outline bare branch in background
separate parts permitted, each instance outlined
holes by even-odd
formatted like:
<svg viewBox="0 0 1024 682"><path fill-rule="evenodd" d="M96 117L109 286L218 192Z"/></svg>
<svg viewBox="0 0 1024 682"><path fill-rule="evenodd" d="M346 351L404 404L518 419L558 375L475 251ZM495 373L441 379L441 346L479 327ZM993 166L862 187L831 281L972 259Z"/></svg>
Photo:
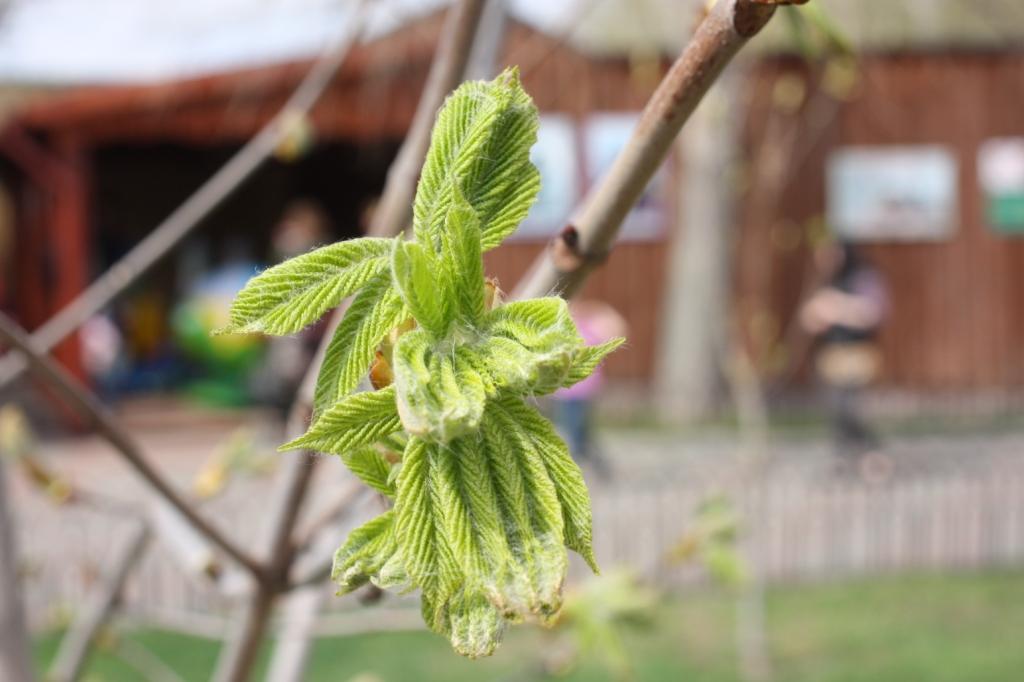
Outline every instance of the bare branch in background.
<svg viewBox="0 0 1024 682"><path fill-rule="evenodd" d="M315 63L280 111L216 173L130 251L66 306L31 334L34 347L44 354L48 352L124 291L151 267L165 256L199 225L201 221L239 188L271 157L277 147L290 133L294 121L308 113L320 98L346 57L361 28L366 0L354 0L351 22ZM17 353L0 357L0 388L12 381L27 368L23 360Z"/></svg>
<svg viewBox="0 0 1024 682"><path fill-rule="evenodd" d="M413 200L419 175L429 144L431 132L437 112L445 98L463 79L484 4L484 0L476 0L469 2L459 2L449 12L425 86L408 132L399 152L388 171L385 187L368 232L369 236L391 236L402 232L411 220Z"/></svg>
<svg viewBox="0 0 1024 682"><path fill-rule="evenodd" d="M10 507L7 497L8 490L4 472L5 462L0 455L0 679L30 682L34 677L32 668L30 643L19 586L14 526Z"/></svg>
<svg viewBox="0 0 1024 682"><path fill-rule="evenodd" d="M355 477L347 480L347 485L339 491L325 509L300 532L295 533L292 543L294 552L301 552L312 542L319 533L338 519L344 512L362 499L364 495L372 491Z"/></svg>
<svg viewBox="0 0 1024 682"><path fill-rule="evenodd" d="M152 487L160 495L174 507L202 534L255 576L263 577L264 570L254 558L240 548L195 511L191 505L152 467L139 446L117 423L107 408L62 367L35 348L27 334L7 316L0 312L0 341L24 355L30 368L54 389L97 430Z"/></svg>
<svg viewBox="0 0 1024 682"><path fill-rule="evenodd" d="M531 298L555 292L568 297L574 293L593 269L605 260L625 217L637 201L655 172L665 159L677 134L711 85L740 48L766 24L775 11L775 4L748 0L719 0L700 24L693 38L662 80L644 110L632 136L607 173L584 200L573 221L556 237L516 288L513 298Z"/></svg>
<svg viewBox="0 0 1024 682"><path fill-rule="evenodd" d="M447 94L461 81L476 32L484 0L460 0L449 12L437 46L433 63L409 131L389 172L383 193L369 230L370 236L387 236L400 233L411 220L412 204L419 173L429 145L430 134L436 113ZM281 489L275 500L270 522L269 540L272 581L257 586L236 623L236 628L225 645L214 675L214 680L237 682L247 679L266 630L274 598L288 588L285 578L295 554L292 538L296 519L309 485L315 458L306 452L290 453ZM300 432L310 414L317 371L331 336L329 329L300 387L289 417L289 433ZM332 315L331 330L337 324L344 309L344 304Z"/></svg>

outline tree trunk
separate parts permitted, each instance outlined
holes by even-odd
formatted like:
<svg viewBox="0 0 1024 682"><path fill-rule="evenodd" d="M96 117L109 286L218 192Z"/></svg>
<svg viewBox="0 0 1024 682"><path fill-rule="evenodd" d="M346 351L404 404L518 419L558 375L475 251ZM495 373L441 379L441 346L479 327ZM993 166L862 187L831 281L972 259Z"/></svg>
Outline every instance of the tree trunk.
<svg viewBox="0 0 1024 682"><path fill-rule="evenodd" d="M683 166L680 188L679 230L670 247L665 302L661 318L662 337L660 342L656 380L657 407L662 418L674 421L707 418L719 407L723 393L723 378L720 370L730 308L731 249L734 229L733 203L736 197L731 177L735 159L737 127L734 115L738 76L729 72L718 82L695 112L680 139Z"/></svg>

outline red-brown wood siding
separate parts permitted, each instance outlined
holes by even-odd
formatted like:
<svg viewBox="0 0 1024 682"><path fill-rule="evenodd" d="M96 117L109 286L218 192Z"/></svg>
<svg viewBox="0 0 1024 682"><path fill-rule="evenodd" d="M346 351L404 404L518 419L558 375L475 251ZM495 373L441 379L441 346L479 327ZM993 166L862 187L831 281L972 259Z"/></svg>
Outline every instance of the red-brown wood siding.
<svg viewBox="0 0 1024 682"><path fill-rule="evenodd" d="M235 144L249 138L277 112L310 64L304 61L153 86L84 89L33 104L18 117L18 125L54 138L70 133L91 148L128 143L168 142L191 146ZM318 140L372 141L401 138L409 125L425 79L441 24L440 15L422 20L376 42L355 48L311 115ZM512 21L502 52L501 64L518 65L525 85L542 112L560 112L581 123L590 112L641 110L667 67L667 61L634 63L622 58L595 58L583 55L558 40ZM625 316L630 327L629 344L609 361L609 376L619 380L644 382L650 378L655 355L664 267L664 242L622 244L591 280L581 295L605 300ZM512 242L488 256L488 268L509 291L542 247L542 242ZM664 232L670 235L675 208L667 196Z"/></svg>
<svg viewBox="0 0 1024 682"><path fill-rule="evenodd" d="M1024 135L1024 54L954 54L871 56L862 60L860 85L853 100L839 103L811 94L796 114L784 115L772 101L780 78L816 79L814 71L793 61L772 61L759 66L752 78L752 103L745 136L752 179L760 168L772 169L772 148L785 157L785 172L776 186L760 187L753 179L744 200L742 234L737 263L737 309L746 336L766 365L806 343L778 343L792 325L800 297L807 293L809 277L807 227L821 222L825 207L825 163L829 151L840 145L897 145L938 144L947 147L958 161L959 223L952 239L933 243L873 243L864 250L888 279L892 311L879 339L885 360L883 384L921 389L998 388L1024 386L1024 238L997 234L986 223L975 163L979 147L989 137Z"/></svg>

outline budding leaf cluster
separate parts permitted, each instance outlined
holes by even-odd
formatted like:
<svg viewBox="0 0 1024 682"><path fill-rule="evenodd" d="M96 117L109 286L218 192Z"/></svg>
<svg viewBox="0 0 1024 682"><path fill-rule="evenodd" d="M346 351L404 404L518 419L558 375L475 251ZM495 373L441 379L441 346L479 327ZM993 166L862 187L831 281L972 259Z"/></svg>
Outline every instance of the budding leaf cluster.
<svg viewBox="0 0 1024 682"><path fill-rule="evenodd" d="M570 547L596 569L592 548L590 502L581 472L549 422L527 401L584 379L623 339L586 347L561 297L505 303L483 272L482 253L499 245L521 222L537 196L540 176L528 157L538 126L537 110L512 69L491 82L468 82L455 90L439 113L415 197L412 239L352 239L323 247L267 270L249 281L232 306L228 332L295 333L350 296L354 297L327 348L316 386L313 422L305 434L281 447L337 454L354 474L393 503L390 509L351 533L335 557L333 576L343 594L369 582L384 588L421 591L423 616L429 628L448 637L458 653L475 658L493 653L508 621L548 620L559 611ZM355 392L368 373L375 391Z"/></svg>

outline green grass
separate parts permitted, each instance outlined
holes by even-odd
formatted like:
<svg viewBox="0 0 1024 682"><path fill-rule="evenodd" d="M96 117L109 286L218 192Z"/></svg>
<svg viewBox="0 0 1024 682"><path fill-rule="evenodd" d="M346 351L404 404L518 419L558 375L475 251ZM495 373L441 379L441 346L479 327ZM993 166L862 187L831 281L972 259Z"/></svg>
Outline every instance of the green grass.
<svg viewBox="0 0 1024 682"><path fill-rule="evenodd" d="M918 575L833 585L782 588L770 591L767 602L768 636L777 680L788 682L951 682L956 681L991 682L1021 679L1024 663L1024 573L991 573L965 576ZM442 638L425 633L380 634L319 641L315 646L308 681L340 682L357 678L364 682L447 682L538 679L530 663L538 650L546 650L545 633L518 627L494 658L473 662L456 657ZM733 601L725 594L699 593L668 600L657 612L654 626L627 635L627 643L634 656L638 680L733 682L739 680L734 653ZM166 661L186 680L207 680L217 654L217 643L165 632L137 631L130 635ZM103 650L89 663L88 678L113 682L144 679ZM564 679L575 681L612 679L592 661ZM41 637L35 653L41 666L53 656L58 636Z"/></svg>

